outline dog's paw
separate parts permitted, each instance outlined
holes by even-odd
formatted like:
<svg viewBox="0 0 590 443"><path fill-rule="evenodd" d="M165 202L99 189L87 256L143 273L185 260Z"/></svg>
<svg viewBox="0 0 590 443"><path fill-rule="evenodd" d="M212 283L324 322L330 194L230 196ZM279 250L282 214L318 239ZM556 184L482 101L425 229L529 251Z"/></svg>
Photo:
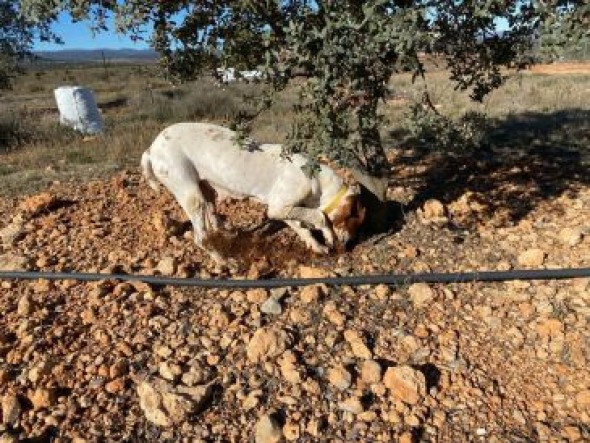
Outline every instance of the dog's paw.
<svg viewBox="0 0 590 443"><path fill-rule="evenodd" d="M231 273L237 273L239 270L239 265L237 260L233 258L227 258L226 261L225 265L228 270Z"/></svg>
<svg viewBox="0 0 590 443"><path fill-rule="evenodd" d="M326 229L322 229L322 233L325 242L328 247L329 248L333 248L335 244L335 237L333 231L329 228L324 228Z"/></svg>
<svg viewBox="0 0 590 443"><path fill-rule="evenodd" d="M239 270L239 265L237 260L233 258L225 257L216 251L208 251L210 256L213 261L215 265L215 269L216 273L222 273L226 272L233 273L237 273Z"/></svg>
<svg viewBox="0 0 590 443"><path fill-rule="evenodd" d="M327 246L325 246L317 244L318 245L314 245L311 247L312 251L316 253L316 254L325 255L329 254L330 248Z"/></svg>
<svg viewBox="0 0 590 443"><path fill-rule="evenodd" d="M218 251L209 249L208 248L207 252L212 260L218 265L223 266L227 265L227 259L222 256Z"/></svg>

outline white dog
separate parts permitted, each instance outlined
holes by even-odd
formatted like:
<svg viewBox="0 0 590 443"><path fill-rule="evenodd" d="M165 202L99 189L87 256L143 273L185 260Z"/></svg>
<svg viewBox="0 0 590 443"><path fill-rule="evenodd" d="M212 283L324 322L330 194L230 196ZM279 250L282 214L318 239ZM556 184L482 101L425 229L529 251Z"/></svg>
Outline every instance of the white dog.
<svg viewBox="0 0 590 443"><path fill-rule="evenodd" d="M308 177L301 168L308 161L301 155L294 155L287 159L281 156L281 145L264 145L241 148L236 144L236 133L224 127L206 123L180 123L168 127L159 134L149 149L144 152L141 161L144 176L152 188L158 191L158 179L173 194L188 216L193 226L195 243L218 261L223 261L216 251L207 250L202 243L207 233L219 229L213 201L207 200L202 187L208 185L215 190L219 199L229 196L237 198L253 198L267 205L268 218L281 220L291 227L312 250L319 253L328 253L328 247L322 245L314 238L309 228L321 230L327 246L334 246L334 233L340 242L346 243L354 237L365 216L365 209L359 202L359 186L347 187L332 169L322 165L320 171L313 177Z"/></svg>

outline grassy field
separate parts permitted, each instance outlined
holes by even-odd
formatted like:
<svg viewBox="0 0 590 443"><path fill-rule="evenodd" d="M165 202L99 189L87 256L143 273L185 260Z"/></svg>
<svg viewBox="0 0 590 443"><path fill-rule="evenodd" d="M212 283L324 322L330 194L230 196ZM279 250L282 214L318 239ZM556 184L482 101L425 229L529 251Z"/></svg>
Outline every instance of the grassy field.
<svg viewBox="0 0 590 443"><path fill-rule="evenodd" d="M37 191L53 181L81 180L110 174L114 170L136 166L141 153L163 127L178 121L212 121L227 125L240 112L251 112L252 106L248 99L260 95L261 87L256 85L233 84L220 88L211 79L205 78L177 87L171 86L158 76L155 65L111 65L107 71L97 65L67 66L29 72L17 79L12 91L3 92L0 107L0 195L18 195ZM532 143L552 144L586 150L590 143L590 69L577 69L572 72L557 69L512 74L503 87L490 95L480 104L471 102L466 93L455 90L442 71L433 73L428 77L428 87L434 103L443 114L456 119L470 111L482 112L488 116L487 139L493 144L515 148ZM86 85L95 91L107 128L105 136L89 139L58 125L58 114L53 95L54 87L73 84ZM424 86L421 82L412 83L410 75L400 74L391 81L392 96L381 107L386 120L382 133L389 148L412 148L418 142L409 136L406 118L407 105L421 96ZM293 91L286 91L271 110L258 116L253 125L254 136L265 142L282 142L288 130L292 115Z"/></svg>

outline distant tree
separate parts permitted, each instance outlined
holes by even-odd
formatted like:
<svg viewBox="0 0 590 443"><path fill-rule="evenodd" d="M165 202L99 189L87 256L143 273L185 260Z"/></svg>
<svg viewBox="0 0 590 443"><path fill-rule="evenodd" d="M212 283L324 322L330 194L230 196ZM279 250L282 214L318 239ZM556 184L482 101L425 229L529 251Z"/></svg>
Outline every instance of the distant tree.
<svg viewBox="0 0 590 443"><path fill-rule="evenodd" d="M441 57L458 88L469 91L473 100L479 100L503 82L504 67L521 67L531 63L530 50L535 36L564 34L567 39L588 33L582 22L589 17L588 1L534 0L265 0L156 1L134 0L124 2L97 0L72 0L66 1L22 0L28 18L43 21L55 19L62 10L68 11L77 19L91 21L97 29L103 28L109 11L116 15L118 28L139 38L146 37L146 29L153 29L150 39L153 46L161 53L164 66L179 79L191 78L204 69L224 63L245 66L264 65L268 80L277 89L284 88L294 76L304 74L308 80L301 87L296 119L289 137L288 149L308 153L313 160L321 156L372 175L382 175L388 168L379 131L381 121L377 111L379 102L386 97L388 82L392 75L402 71L411 72L415 78L424 77L423 54L436 53ZM497 30L500 22L507 23L507 29L499 34Z"/></svg>
<svg viewBox="0 0 590 443"><path fill-rule="evenodd" d="M19 72L18 66L18 62L32 55L31 50L33 43L36 38L45 39L56 38L51 33L49 29L48 22L43 20L35 23L26 19L20 15L20 1L2 0L0 2L0 89L5 89L10 87L12 78Z"/></svg>

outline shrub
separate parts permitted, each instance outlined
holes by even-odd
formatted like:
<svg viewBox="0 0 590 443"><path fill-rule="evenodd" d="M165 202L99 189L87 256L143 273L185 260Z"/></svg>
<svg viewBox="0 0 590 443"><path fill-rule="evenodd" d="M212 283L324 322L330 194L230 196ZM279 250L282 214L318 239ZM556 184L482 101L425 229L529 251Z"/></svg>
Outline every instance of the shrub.
<svg viewBox="0 0 590 443"><path fill-rule="evenodd" d="M29 120L21 118L13 113L7 113L0 116L0 152L7 152L30 141L34 138L34 130L31 126Z"/></svg>
<svg viewBox="0 0 590 443"><path fill-rule="evenodd" d="M480 148L485 142L487 119L484 113L469 111L455 121L441 114L432 108L422 103L413 103L406 114L408 128L412 136L418 140L422 146L432 149L450 152L463 152Z"/></svg>

